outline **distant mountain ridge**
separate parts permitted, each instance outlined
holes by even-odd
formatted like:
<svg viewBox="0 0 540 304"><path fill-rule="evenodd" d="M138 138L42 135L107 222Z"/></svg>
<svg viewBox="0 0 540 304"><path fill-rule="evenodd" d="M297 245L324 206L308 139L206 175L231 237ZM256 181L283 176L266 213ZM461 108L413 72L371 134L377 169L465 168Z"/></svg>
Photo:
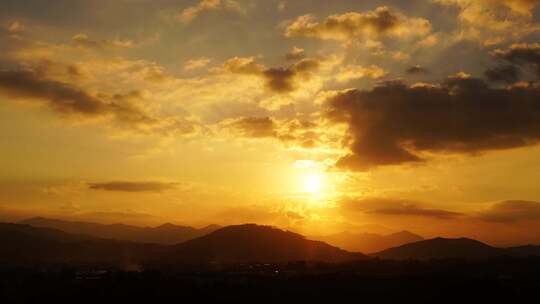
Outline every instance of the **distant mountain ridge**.
<svg viewBox="0 0 540 304"><path fill-rule="evenodd" d="M336 234L320 237L314 237L314 239L319 239L335 246L348 250L357 252L372 253L399 246L406 244L424 240L425 239L421 236L408 231L403 231L386 235L382 235L371 233L357 233L343 232Z"/></svg>
<svg viewBox="0 0 540 304"><path fill-rule="evenodd" d="M411 259L422 260L460 258L473 259L484 259L507 255L512 256L518 256L535 255L535 249L540 255L540 246L501 248L493 247L473 239L463 238L454 239L442 238L436 238L412 243L388 249L372 254L372 256L384 259L404 260Z"/></svg>
<svg viewBox="0 0 540 304"><path fill-rule="evenodd" d="M41 217L29 218L18 223L29 225L34 227L51 228L74 234L81 234L108 239L130 241L144 243L151 243L169 245L176 244L205 235L221 228L221 226L215 225L210 225L199 229L187 226L181 226L168 223L155 227L141 227L122 224L109 224L109 225L87 222L68 221L55 219L49 219Z"/></svg>
<svg viewBox="0 0 540 304"><path fill-rule="evenodd" d="M89 236L72 234L50 228L37 228L29 225L0 223L0 264L15 265L65 264L70 265L109 265L129 269L131 265L136 265L156 255L162 255L166 247L161 245L102 239Z"/></svg>

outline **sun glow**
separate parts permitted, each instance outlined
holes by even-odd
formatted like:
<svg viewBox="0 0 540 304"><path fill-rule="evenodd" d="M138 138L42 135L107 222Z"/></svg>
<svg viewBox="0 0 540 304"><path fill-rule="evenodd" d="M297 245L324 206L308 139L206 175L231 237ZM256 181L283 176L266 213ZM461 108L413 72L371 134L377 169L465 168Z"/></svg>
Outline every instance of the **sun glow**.
<svg viewBox="0 0 540 304"><path fill-rule="evenodd" d="M325 178L324 174L318 173L309 173L304 177L303 186L303 191L310 194L315 194L320 193L323 191L325 184Z"/></svg>

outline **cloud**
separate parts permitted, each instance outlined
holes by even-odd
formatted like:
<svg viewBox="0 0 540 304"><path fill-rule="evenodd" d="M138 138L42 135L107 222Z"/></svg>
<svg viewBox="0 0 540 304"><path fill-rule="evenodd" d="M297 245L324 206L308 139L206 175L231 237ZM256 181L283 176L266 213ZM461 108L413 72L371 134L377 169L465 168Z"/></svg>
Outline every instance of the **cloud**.
<svg viewBox="0 0 540 304"><path fill-rule="evenodd" d="M110 191L125 192L161 192L174 189L178 187L178 183L162 182L134 182L116 181L111 182L101 183L89 183L88 185L89 189L96 190Z"/></svg>
<svg viewBox="0 0 540 304"><path fill-rule="evenodd" d="M492 150L500 150L535 145L540 139L540 87L534 84L504 88L490 88L484 81L463 74L451 77L442 83L433 85L421 84L408 86L400 82L387 82L369 90L344 90L326 101L326 116L333 122L346 124L348 128L347 144L351 153L341 158L336 165L349 170L363 171L374 167L386 165L397 165L426 160L422 153L451 153L474 154Z"/></svg>
<svg viewBox="0 0 540 304"><path fill-rule="evenodd" d="M255 117L247 117L245 118L241 118L231 123L230 122L230 126L239 131L244 137L258 138L275 137L276 135L275 130L276 126L274 122L271 118L267 117L263 117L259 118Z"/></svg>
<svg viewBox="0 0 540 304"><path fill-rule="evenodd" d="M223 69L232 73L239 74L248 74L246 75L254 74L256 75L261 73L265 66L256 63L254 57L235 57L227 60L223 63Z"/></svg>
<svg viewBox="0 0 540 304"><path fill-rule="evenodd" d="M504 201L493 204L490 208L480 213L479 218L485 221L491 222L511 223L525 221L540 221L540 202L515 200L511 200L509 201Z"/></svg>
<svg viewBox="0 0 540 304"><path fill-rule="evenodd" d="M459 8L459 12L458 19L464 27L458 33L463 38L476 40L480 40L486 45L498 44L508 39L526 35L539 30L538 26L532 23L532 13L539 0L432 0L436 3L447 6L455 6Z"/></svg>
<svg viewBox="0 0 540 304"><path fill-rule="evenodd" d="M316 71L321 64L319 60L311 58L305 58L293 64L288 67L268 68L261 64L256 63L254 57L245 57L243 58L235 57L224 62L223 69L232 73L237 74L251 75L259 77L264 80L266 88L271 92L280 94L292 92L297 89L299 81L306 80L310 78L312 72Z"/></svg>
<svg viewBox="0 0 540 304"><path fill-rule="evenodd" d="M305 50L301 48L295 47L293 47L293 48L290 52L286 54L286 59L290 61L296 61L305 58Z"/></svg>
<svg viewBox="0 0 540 304"><path fill-rule="evenodd" d="M266 83L266 87L271 91L277 93L286 93L294 91L298 86L298 82L304 80L308 80L313 72L319 69L320 63L317 59L307 58L299 61L287 68L271 68L261 72Z"/></svg>
<svg viewBox="0 0 540 304"><path fill-rule="evenodd" d="M199 58L195 59L191 59L185 62L184 65L184 70L189 71L206 67L211 61L211 59L207 58Z"/></svg>
<svg viewBox="0 0 540 304"><path fill-rule="evenodd" d="M339 82L346 82L363 78L367 78L378 79L383 77L387 74L383 69L375 65L372 65L368 67L357 65L347 65L342 67L341 67L339 71L336 75L336 80Z"/></svg>
<svg viewBox="0 0 540 304"><path fill-rule="evenodd" d="M418 40L418 45L425 47L431 47L436 45L439 43L439 39L437 34L431 34L425 38L419 41Z"/></svg>
<svg viewBox="0 0 540 304"><path fill-rule="evenodd" d="M187 134L195 131L194 124L184 119L173 117L155 117L145 110L143 106L137 103L142 96L140 91L133 91L126 94L117 94L110 96L103 94L94 95L75 85L45 78L38 73L26 70L5 70L0 72L0 93L11 99L37 103L48 107L54 111L68 117L73 116L79 118L91 118L111 119L120 126L131 131L142 133L164 133Z"/></svg>
<svg viewBox="0 0 540 304"><path fill-rule="evenodd" d="M6 28L7 28L8 32L13 34L18 33L25 31L26 27L24 23L20 21L16 20L9 23Z"/></svg>
<svg viewBox="0 0 540 304"><path fill-rule="evenodd" d="M100 115L116 111L113 105L107 104L100 99L91 95L79 88L65 83L40 78L38 74L28 71L18 70L20 71L0 71L0 90L9 97L20 99L33 99L42 101L52 108L56 111L64 113L74 113L92 116Z"/></svg>
<svg viewBox="0 0 540 304"><path fill-rule="evenodd" d="M244 11L238 2L233 0L201 0L197 5L191 6L184 9L177 17L180 20L185 23L191 22L201 14L207 11L225 10L234 12L243 13Z"/></svg>
<svg viewBox="0 0 540 304"><path fill-rule="evenodd" d="M540 43L529 44L524 43L520 44L513 44L510 48L506 49L498 49L491 53L494 57L505 61L513 64L525 67L533 67L539 78L540 76Z"/></svg>
<svg viewBox="0 0 540 304"><path fill-rule="evenodd" d="M450 219L457 218L463 215L460 213L437 209L425 209L412 206L407 206L402 208L390 209L385 209L375 210L371 212L373 213L383 215L408 216L413 216L428 217L440 219Z"/></svg>
<svg viewBox="0 0 540 304"><path fill-rule="evenodd" d="M285 68L272 68L265 70L262 74L266 81L266 86L272 91L278 93L284 93L293 91L295 89L293 81L295 76L295 72L291 69Z"/></svg>
<svg viewBox="0 0 540 304"><path fill-rule="evenodd" d="M421 74L427 73L428 71L425 67L418 65L414 65L416 66L409 67L406 71L406 73L410 75Z"/></svg>
<svg viewBox="0 0 540 304"><path fill-rule="evenodd" d="M278 93L288 93L297 89L299 81L306 80L311 76L311 72L315 71L319 68L320 64L318 60L309 58L305 58L286 68L270 68L263 71L261 75L265 81L266 86L271 92Z"/></svg>
<svg viewBox="0 0 540 304"><path fill-rule="evenodd" d="M497 66L489 69L485 71L485 75L488 80L492 82L498 82L513 83L517 82L520 78L520 69L513 65L500 65L502 66Z"/></svg>
<svg viewBox="0 0 540 304"><path fill-rule="evenodd" d="M367 214L391 216L406 216L423 217L447 220L462 217L462 213L445 210L422 207L424 203L413 201L382 198L365 198L361 199L352 199L341 201L341 207L347 211L363 212Z"/></svg>
<svg viewBox="0 0 540 304"><path fill-rule="evenodd" d="M86 34L77 34L72 37L72 41L75 45L75 46L87 49L95 49L99 50L112 49L119 48L117 49L126 48L131 48L135 46L134 42L131 40L122 40L118 39L112 40L93 40L89 38Z"/></svg>
<svg viewBox="0 0 540 304"><path fill-rule="evenodd" d="M377 40L384 37L404 38L418 36L418 37L425 36L431 32L431 25L428 20L421 18L410 18L385 6L376 8L374 11L360 12L350 12L338 15L332 15L321 21L316 21L313 15L308 15L300 16L285 29L285 37L305 37L322 39L327 40L350 41L356 39L362 39L366 40L371 39Z"/></svg>
<svg viewBox="0 0 540 304"><path fill-rule="evenodd" d="M278 140L287 145L293 145L305 148L313 148L320 144L324 134L328 137L329 129L321 130L320 122L297 119L289 119L279 120L268 117L244 117L238 119L225 121L222 126L234 131L242 137L253 138L270 138Z"/></svg>
<svg viewBox="0 0 540 304"><path fill-rule="evenodd" d="M470 10L471 12L466 11L461 13L466 17L474 11L487 13L485 10L492 8L503 7L510 10L514 13L522 15L531 15L534 8L538 3L538 0L432 0L435 2L444 5L455 5L460 7L465 10Z"/></svg>

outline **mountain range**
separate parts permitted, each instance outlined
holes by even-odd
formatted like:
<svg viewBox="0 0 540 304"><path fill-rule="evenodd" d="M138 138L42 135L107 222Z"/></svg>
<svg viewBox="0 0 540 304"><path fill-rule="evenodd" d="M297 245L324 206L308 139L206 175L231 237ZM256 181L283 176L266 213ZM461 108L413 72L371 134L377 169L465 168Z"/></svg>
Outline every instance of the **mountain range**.
<svg viewBox="0 0 540 304"><path fill-rule="evenodd" d="M540 256L540 246L526 246L506 248L493 247L478 241L464 238L454 239L438 238L419 241L383 250L369 256L341 249L320 241L309 240L302 235L268 226L250 224L222 227L205 235L172 245L157 244L101 238L89 235L69 233L53 228L34 227L26 224L14 224L0 223L0 261L0 265L31 265L54 264L83 265L106 265L130 269L153 267L170 267L187 265L234 264L257 263L277 263L303 261L312 261L336 263L366 260L371 258L401 260L415 259L422 260L457 258L468 259L486 259L501 256L523 257L530 256Z"/></svg>
<svg viewBox="0 0 540 304"><path fill-rule="evenodd" d="M27 266L31 265L54 264L81 265L91 264L112 265L125 268L139 263L157 255L162 255L166 248L162 245L148 244L125 241L102 239L84 235L71 234L56 229L46 228L38 228L27 225L0 223L0 264L11 265L22 265Z"/></svg>
<svg viewBox="0 0 540 304"><path fill-rule="evenodd" d="M51 228L74 234L82 234L99 238L147 243L151 243L169 245L176 244L208 234L221 228L221 226L215 225L210 225L199 229L188 226L181 226L168 223L155 227L141 227L122 224L112 224L108 225L86 222L69 221L37 217L21 221L20 224L26 224L34 227Z"/></svg>
<svg viewBox="0 0 540 304"><path fill-rule="evenodd" d="M210 225L199 229L188 226L181 226L168 223L155 227L141 227L122 224L109 224L109 225L94 223L43 218L42 216L21 221L20 224L26 224L34 227L53 228L69 233L76 234L82 234L102 238L118 240L124 240L136 242L169 245L177 244L206 235L221 228L221 226L215 225ZM385 235L370 233L354 233L344 232L327 236L309 237L314 240L320 240L337 247L354 252L372 253L418 241L423 240L422 236L406 231Z"/></svg>
<svg viewBox="0 0 540 304"><path fill-rule="evenodd" d="M301 235L267 226L260 226L252 224L224 227L204 236L176 245L163 245L104 239L78 234L72 234L50 228L38 228L23 224L0 224L0 243L6 245L0 247L0 263L21 265L44 264L107 265L131 269L142 266L184 265L218 263L247 263L251 262L270 263L300 261L341 262L366 259L369 258L363 254L349 252L318 241L307 240Z"/></svg>

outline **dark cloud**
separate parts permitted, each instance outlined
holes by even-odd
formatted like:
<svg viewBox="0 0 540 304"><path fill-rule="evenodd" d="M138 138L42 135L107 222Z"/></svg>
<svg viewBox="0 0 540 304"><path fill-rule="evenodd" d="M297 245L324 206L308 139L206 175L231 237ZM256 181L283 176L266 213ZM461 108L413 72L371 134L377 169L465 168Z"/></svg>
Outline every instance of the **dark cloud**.
<svg viewBox="0 0 540 304"><path fill-rule="evenodd" d="M297 73L308 73L314 71L315 71L319 68L320 64L318 60L310 58L308 58L300 61L293 65L290 69L294 70Z"/></svg>
<svg viewBox="0 0 540 304"><path fill-rule="evenodd" d="M513 83L517 82L520 78L520 69L513 65L502 65L486 70L485 75L489 81L494 82L498 82Z"/></svg>
<svg viewBox="0 0 540 304"><path fill-rule="evenodd" d="M490 222L512 223L530 220L539 221L540 219L540 202L515 200L505 201L496 203L487 210L481 213L479 216L482 220Z"/></svg>
<svg viewBox="0 0 540 304"><path fill-rule="evenodd" d="M481 79L469 78L464 76L449 77L443 84L407 86L400 82L385 83L370 90L349 90L341 92L327 101L326 115L331 121L348 124L348 143L351 153L337 161L337 167L360 171L382 165L397 165L406 163L423 161L422 152L449 153L464 153L473 154L486 151L507 149L537 144L540 139L540 89L539 85L517 86L503 89L491 88Z"/></svg>
<svg viewBox="0 0 540 304"><path fill-rule="evenodd" d="M507 61L507 62L525 67L533 67L540 78L540 43L528 44L523 44L515 44L506 50L500 49L494 51L493 56L499 59Z"/></svg>
<svg viewBox="0 0 540 304"><path fill-rule="evenodd" d="M362 199L352 199L341 201L341 207L348 211L353 211L362 212L368 214L392 216L408 216L425 217L439 219L452 219L462 217L464 214L445 210L422 207L425 203L407 200L390 199L382 198L366 198Z"/></svg>
<svg viewBox="0 0 540 304"><path fill-rule="evenodd" d="M262 65L255 63L254 58L240 58L236 57L228 60L224 63L223 67L227 70L232 73L258 76L264 79L267 89L272 92L281 94L291 92L297 89L298 82L302 80L309 79L311 73L315 71L319 68L320 64L319 60L310 58L303 59L285 68L266 68Z"/></svg>
<svg viewBox="0 0 540 304"><path fill-rule="evenodd" d="M231 126L241 132L243 136L257 138L274 137L276 136L275 125L274 121L268 117L263 117L259 118L255 117L246 117L233 122Z"/></svg>
<svg viewBox="0 0 540 304"><path fill-rule="evenodd" d="M410 75L419 74L427 73L428 71L427 69L422 66L418 65L414 65L416 66L409 67L406 71L406 73Z"/></svg>
<svg viewBox="0 0 540 304"><path fill-rule="evenodd" d="M164 133L174 132L184 134L194 132L194 126L190 123L179 118L167 118L161 119L152 116L133 101L142 98L140 92L134 91L127 94L119 94L112 96L99 95L95 96L73 84L47 79L39 71L15 70L0 71L0 92L9 98L44 104L56 112L66 115L74 115L80 117L94 118L99 117L112 117L116 123L136 131L147 132L151 130Z"/></svg>
<svg viewBox="0 0 540 304"><path fill-rule="evenodd" d="M295 89L293 81L295 76L295 72L291 69L277 68L271 68L263 72L263 75L266 80L266 86L272 91L278 93L284 93L293 91Z"/></svg>
<svg viewBox="0 0 540 304"><path fill-rule="evenodd" d="M124 192L161 192L177 188L178 183L156 182L135 182L113 181L115 182L97 183L92 183L88 184L89 188L93 190L113 191Z"/></svg>
<svg viewBox="0 0 540 304"><path fill-rule="evenodd" d="M65 113L75 113L87 115L100 115L112 111L111 106L105 103L101 100L74 86L64 83L40 78L38 74L28 71L0 71L0 90L9 97L20 99L31 99L43 101L54 110Z"/></svg>
<svg viewBox="0 0 540 304"><path fill-rule="evenodd" d="M297 82L300 80L309 78L311 72L316 71L320 65L319 61L314 59L304 59L287 68L273 68L262 71L262 74L265 79L267 88L271 91L277 93L286 93L294 91L297 87Z"/></svg>

